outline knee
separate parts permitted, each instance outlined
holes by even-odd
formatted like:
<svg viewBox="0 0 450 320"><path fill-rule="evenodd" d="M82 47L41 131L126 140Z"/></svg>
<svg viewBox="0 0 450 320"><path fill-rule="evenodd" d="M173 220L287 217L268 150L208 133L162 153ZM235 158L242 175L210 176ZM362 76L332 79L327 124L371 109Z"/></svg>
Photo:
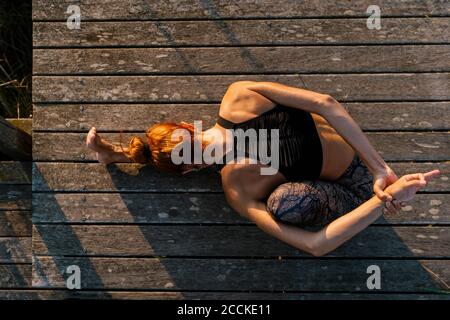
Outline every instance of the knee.
<svg viewBox="0 0 450 320"><path fill-rule="evenodd" d="M267 209L276 220L292 223L299 224L305 219L305 215L307 215L311 208L311 203L314 202L313 195L309 190L309 186L304 183L284 183L278 187L272 192L267 201Z"/></svg>

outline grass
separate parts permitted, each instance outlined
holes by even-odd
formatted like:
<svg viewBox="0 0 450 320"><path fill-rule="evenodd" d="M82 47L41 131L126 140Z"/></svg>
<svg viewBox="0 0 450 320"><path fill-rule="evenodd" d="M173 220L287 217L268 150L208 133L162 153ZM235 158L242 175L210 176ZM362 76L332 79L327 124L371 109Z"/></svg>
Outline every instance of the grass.
<svg viewBox="0 0 450 320"><path fill-rule="evenodd" d="M31 86L32 54L32 45L31 0L2 0L0 3L0 116L7 118L25 118L31 116L32 109Z"/></svg>

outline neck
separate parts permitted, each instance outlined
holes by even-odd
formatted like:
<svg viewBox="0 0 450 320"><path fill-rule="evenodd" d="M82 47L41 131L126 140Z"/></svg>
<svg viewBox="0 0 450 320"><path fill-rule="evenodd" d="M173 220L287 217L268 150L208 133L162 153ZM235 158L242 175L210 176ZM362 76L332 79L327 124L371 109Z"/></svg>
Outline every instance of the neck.
<svg viewBox="0 0 450 320"><path fill-rule="evenodd" d="M202 131L202 141L207 147L217 151L224 155L228 152L229 147L226 142L231 138L231 133L227 130L217 125L216 125L206 130Z"/></svg>

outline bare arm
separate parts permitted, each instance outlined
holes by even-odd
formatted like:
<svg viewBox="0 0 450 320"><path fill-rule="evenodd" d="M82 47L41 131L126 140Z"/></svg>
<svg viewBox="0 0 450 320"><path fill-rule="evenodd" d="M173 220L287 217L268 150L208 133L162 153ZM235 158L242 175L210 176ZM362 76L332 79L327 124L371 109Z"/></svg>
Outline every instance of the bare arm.
<svg viewBox="0 0 450 320"><path fill-rule="evenodd" d="M318 93L273 82L254 82L250 83L246 83L245 87L250 90L258 93L275 102L280 104L318 114L324 117L346 141L350 144L365 163L375 178L375 183L374 190L377 196L381 199L391 201L392 199L387 193L383 192L384 188L395 181L397 177L374 148L360 128L342 105L329 95ZM381 181L377 181L378 177L382 177Z"/></svg>
<svg viewBox="0 0 450 320"><path fill-rule="evenodd" d="M367 227L382 215L383 202L376 197L374 197L349 213L339 218L319 231L313 232L302 229L276 221L267 211L264 203L259 201L241 199L238 203L232 204L232 207L242 215L255 223L261 230L298 249L316 256L322 256L335 249Z"/></svg>
<svg viewBox="0 0 450 320"><path fill-rule="evenodd" d="M316 232L307 231L299 228L276 221L267 211L264 203L247 196L243 188L235 187L230 186L225 193L228 201L233 208L243 216L254 222L260 229L284 242L301 250L309 253L315 256L322 256L334 250L353 237L379 218L382 214L383 202L377 197L373 197L355 209L334 221L322 229ZM399 201L407 201L411 200L417 191L421 188L425 186L427 182L439 174L438 169L424 174L413 174L404 176L386 189L386 191Z"/></svg>

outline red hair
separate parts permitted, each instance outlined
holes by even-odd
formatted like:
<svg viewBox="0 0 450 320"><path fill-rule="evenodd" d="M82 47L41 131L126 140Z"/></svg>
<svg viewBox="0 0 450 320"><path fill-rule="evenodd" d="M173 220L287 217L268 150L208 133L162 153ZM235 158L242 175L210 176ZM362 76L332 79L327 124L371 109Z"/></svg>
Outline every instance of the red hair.
<svg viewBox="0 0 450 320"><path fill-rule="evenodd" d="M125 154L132 162L143 163L150 163L158 169L163 171L180 173L195 166L194 164L175 164L172 162L171 155L173 148L183 140L182 135L177 139L172 140L174 131L178 129L184 129L189 132L191 141L191 150L193 150L194 136L194 125L183 122L181 123L168 122L155 124L146 131L147 143L142 138L135 136L132 137L129 143L129 149ZM202 150L204 146L202 141Z"/></svg>

